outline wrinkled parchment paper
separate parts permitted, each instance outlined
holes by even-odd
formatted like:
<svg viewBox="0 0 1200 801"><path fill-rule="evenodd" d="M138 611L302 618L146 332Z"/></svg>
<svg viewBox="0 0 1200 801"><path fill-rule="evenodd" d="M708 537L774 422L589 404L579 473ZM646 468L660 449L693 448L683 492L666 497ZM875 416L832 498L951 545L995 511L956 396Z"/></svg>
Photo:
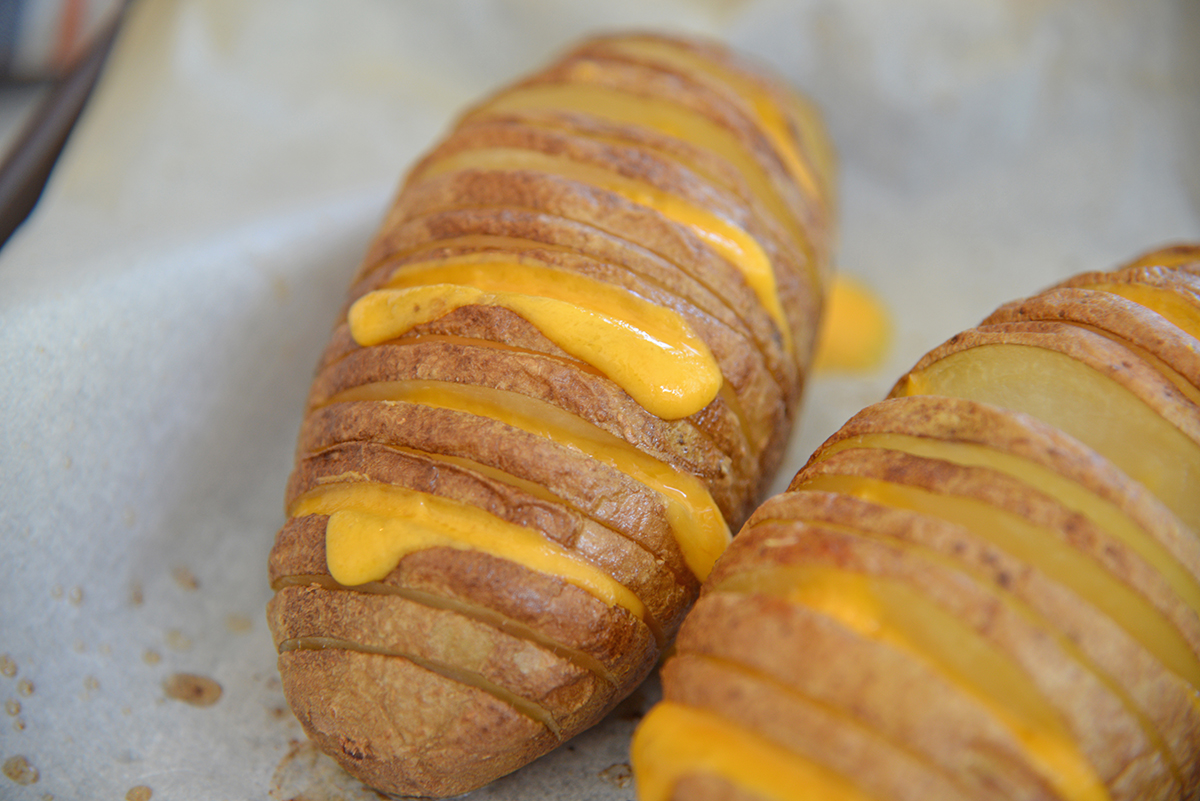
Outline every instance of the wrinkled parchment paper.
<svg viewBox="0 0 1200 801"><path fill-rule="evenodd" d="M888 362L870 374L816 376L778 490L820 442L860 407L879 398L922 353L999 306L1079 270L1106 268L1151 247L1200 235L1200 9L1193 0L748 0L405 2L390 0L139 0L37 211L0 254L0 685L6 713L0 720L0 797L18 799L144 798L167 799L373 799L309 747L283 702L264 619L266 555L282 516L282 497L307 386L351 273L404 170L467 103L543 63L577 36L621 26L662 28L715 35L778 69L822 106L842 157L840 267L870 284L888 303L897 326ZM636 717L657 692L652 682L596 730L473 797L491 799L632 799L626 743Z"/></svg>

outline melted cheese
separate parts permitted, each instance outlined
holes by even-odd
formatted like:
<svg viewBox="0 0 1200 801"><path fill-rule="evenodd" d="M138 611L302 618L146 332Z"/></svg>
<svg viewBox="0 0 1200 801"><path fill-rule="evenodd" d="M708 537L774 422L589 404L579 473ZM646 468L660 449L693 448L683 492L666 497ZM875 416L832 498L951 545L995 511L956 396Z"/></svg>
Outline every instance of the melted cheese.
<svg viewBox="0 0 1200 801"><path fill-rule="evenodd" d="M546 402L502 390L434 381L410 380L369 385L337 395L333 401L372 400L387 402L402 401L458 411L493 419L588 455L659 493L663 499L667 518L687 567L703 582L732 538L723 517L704 485L693 476L679 471L643 452L624 440Z"/></svg>
<svg viewBox="0 0 1200 801"><path fill-rule="evenodd" d="M1200 307L1171 289L1138 283L1112 282L1089 285L1087 288L1115 294L1149 308L1195 338L1200 339Z"/></svg>
<svg viewBox="0 0 1200 801"><path fill-rule="evenodd" d="M871 801L869 797L847 778L807 758L709 711L665 701L656 705L639 724L631 744L631 760L636 776L637 794L640 801L670 801L678 781L686 775L705 774L720 777L768 801Z"/></svg>
<svg viewBox="0 0 1200 801"><path fill-rule="evenodd" d="M446 547L480 551L521 564L534 571L561 578L612 606L618 604L640 618L646 617L645 607L634 594L603 571L531 529L503 521L481 509L438 496L373 482L353 482L325 485L302 495L289 512L296 517L314 514L329 515L326 530L326 557L331 576L341 585L354 586L384 579L409 553L437 547Z"/></svg>
<svg viewBox="0 0 1200 801"><path fill-rule="evenodd" d="M1200 583L1175 553L1163 544L1170 532L1164 527L1159 536L1114 503L1075 480L1031 459L982 444L965 441L949 441L928 436L907 435L884 431L851 437L824 448L818 459L823 460L842 450L864 448L895 450L930 459L937 459L961 465L987 468L1007 475L1053 498L1069 509L1082 515L1140 556L1170 584L1172 591L1200 617Z"/></svg>
<svg viewBox="0 0 1200 801"><path fill-rule="evenodd" d="M578 83L536 84L503 93L474 111L472 117L499 115L509 112L544 110L582 113L614 123L646 128L686 142L717 154L733 165L745 178L755 196L770 210L771 214L801 242L808 242L808 236L758 160L734 132L719 125L703 115L680 104L667 102L660 98L644 97L589 83L588 67L597 72L600 68L590 61L573 65L572 75Z"/></svg>
<svg viewBox="0 0 1200 801"><path fill-rule="evenodd" d="M724 379L708 347L680 314L652 303L622 288L565 270L490 254L454 257L399 269L384 288L368 294L353 304L349 316L351 332L358 344L368 346L400 336L413 327L466 305L497 305L510 309L525 318L565 351L603 372L650 412L663 419L683 418L700 410L716 397Z"/></svg>
<svg viewBox="0 0 1200 801"><path fill-rule="evenodd" d="M833 281L826 304L814 367L818 370L857 371L868 371L880 366L886 357L892 337L892 324L886 308L879 298L864 285L843 275L836 275Z"/></svg>
<svg viewBox="0 0 1200 801"><path fill-rule="evenodd" d="M1172 268L1185 265L1195 265L1200 266L1200 246L1194 245L1176 245L1144 255L1125 266L1130 268L1143 267L1165 267Z"/></svg>
<svg viewBox="0 0 1200 801"><path fill-rule="evenodd" d="M883 480L841 475L819 475L806 480L799 488L850 494L872 502L936 516L965 527L1068 588L1106 614L1167 667L1195 688L1200 688L1200 661L1183 636L1166 617L1143 596L1088 555L1046 528L1036 525L1015 513L970 497L937 493Z"/></svg>
<svg viewBox="0 0 1200 801"><path fill-rule="evenodd" d="M1101 801L1108 798L1104 786L1052 705L1017 662L961 620L900 580L857 573L820 565L803 564L738 574L715 588L722 591L768 592L833 618L858 635L890 645L926 663L987 708L1021 743L1030 761L1067 799Z"/></svg>
<svg viewBox="0 0 1200 801"><path fill-rule="evenodd" d="M465 151L439 159L428 166L418 177L424 177L466 169L538 170L612 191L636 204L650 208L693 232L739 270L783 335L785 343L790 343L790 331L780 302L771 261L756 239L735 223L680 197L643 181L632 179L598 166L534 151L516 148L484 148Z"/></svg>
<svg viewBox="0 0 1200 801"><path fill-rule="evenodd" d="M805 192L814 197L822 197L825 193L826 177L833 165L820 163L826 153L817 153L817 163L813 166L801 151L791 129L791 125L776 99L756 81L741 74L737 71L668 41L632 37L612 41L608 46L618 51L660 62L688 73L693 77L721 84L747 105L753 119L772 144L791 175ZM794 106L798 125L803 125L810 134L815 133L815 120L805 119L813 113L795 97Z"/></svg>

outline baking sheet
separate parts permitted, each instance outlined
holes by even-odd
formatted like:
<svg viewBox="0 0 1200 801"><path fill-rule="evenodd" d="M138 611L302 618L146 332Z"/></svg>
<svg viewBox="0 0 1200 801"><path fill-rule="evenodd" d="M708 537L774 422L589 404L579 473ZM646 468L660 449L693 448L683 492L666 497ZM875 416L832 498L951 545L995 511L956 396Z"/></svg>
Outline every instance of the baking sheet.
<svg viewBox="0 0 1200 801"><path fill-rule="evenodd" d="M1149 247L1200 236L1200 8L1188 0L894 0L494 2L139 0L36 212L0 254L0 687L6 714L0 718L0 797L17 799L132 798L329 800L375 798L311 750L283 702L264 619L266 554L282 517L282 496L308 382L348 280L403 171L469 101L535 67L580 35L618 27L649 27L714 35L776 67L822 106L842 158L840 268L868 282L889 304L896 328L888 361L870 374L814 376L778 490L816 445L863 405L878 399L921 354L996 307L1079 270L1109 267ZM637 716L658 691L652 681L604 723L557 752L471 797L492 799L632 799L626 743ZM179 673L211 680L221 688L214 703L205 683L170 684Z"/></svg>

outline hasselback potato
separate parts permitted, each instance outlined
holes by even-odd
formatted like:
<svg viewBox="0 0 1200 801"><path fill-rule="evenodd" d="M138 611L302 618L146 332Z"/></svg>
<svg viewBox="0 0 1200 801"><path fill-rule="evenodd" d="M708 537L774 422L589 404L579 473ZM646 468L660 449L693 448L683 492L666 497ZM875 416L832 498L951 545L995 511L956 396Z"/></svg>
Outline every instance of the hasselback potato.
<svg viewBox="0 0 1200 801"><path fill-rule="evenodd" d="M781 459L812 355L834 238L832 154L813 109L780 83L713 42L632 33L587 39L548 67L470 108L408 175L368 250L313 381L286 497L287 517L270 555L270 623L287 701L313 741L366 784L393 795L443 796L466 792L523 765L600 719L654 667L730 536L755 506Z"/></svg>
<svg viewBox="0 0 1200 801"><path fill-rule="evenodd" d="M641 800L772 799L1177 799L1200 795L1200 246L1180 245L1148 254L1114 271L1083 274L998 311L927 354L896 384L888 399L864 409L819 448L785 491L756 510L710 575L663 671L664 701L651 710L635 734L633 756Z"/></svg>

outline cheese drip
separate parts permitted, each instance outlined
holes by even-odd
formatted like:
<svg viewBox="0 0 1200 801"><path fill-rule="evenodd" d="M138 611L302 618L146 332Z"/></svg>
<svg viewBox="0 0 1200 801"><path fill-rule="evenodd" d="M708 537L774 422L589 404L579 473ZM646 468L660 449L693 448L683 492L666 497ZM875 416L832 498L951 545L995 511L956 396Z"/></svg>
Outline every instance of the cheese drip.
<svg viewBox="0 0 1200 801"><path fill-rule="evenodd" d="M769 140L791 175L808 195L819 198L827 194L832 156L822 148L814 111L804 105L799 97L790 98L795 116L794 123L807 134L806 138L815 149L812 163L801 150L792 129L792 123L775 98L756 81L733 69L673 43L650 38L633 38L613 40L605 46L636 57L645 57L690 74L694 78L717 84L722 84L743 102L761 131Z"/></svg>
<svg viewBox="0 0 1200 801"><path fill-rule="evenodd" d="M616 436L544 401L493 388L424 380L409 380L371 384L339 394L331 402L363 400L413 403L467 413L498 421L583 453L626 475L659 494L663 499L667 519L687 566L700 581L705 579L731 539L729 530L711 495L699 480L656 459Z"/></svg>
<svg viewBox="0 0 1200 801"><path fill-rule="evenodd" d="M537 572L559 577L612 606L619 605L641 619L646 615L645 605L631 591L611 578L608 574L531 529L501 520L481 509L438 496L375 482L353 482L325 485L302 495L289 512L295 517L316 514L328 515L326 530L326 557L331 576L343 586L356 586L384 579L409 553L439 547L479 551L515 562Z"/></svg>
<svg viewBox="0 0 1200 801"><path fill-rule="evenodd" d="M886 306L866 285L844 275L836 275L832 281L823 318L814 365L815 370L844 371L868 371L879 367L886 357L892 337L892 324Z"/></svg>
<svg viewBox="0 0 1200 801"><path fill-rule="evenodd" d="M763 202L779 222L788 227L797 241L808 242L808 235L775 186L763 165L734 132L717 124L702 114L683 105L659 98L639 96L588 82L593 74L603 70L593 62L581 62L571 68L571 83L541 83L518 88L502 93L474 111L469 119L532 110L581 113L614 123L646 128L686 142L719 155L735 167L746 180L755 196Z"/></svg>
<svg viewBox="0 0 1200 801"><path fill-rule="evenodd" d="M686 417L706 407L717 396L724 379L710 349L680 314L651 303L627 290L572 272L507 258L455 257L397 271L386 287L367 294L353 304L349 313L350 332L358 344L366 347L398 337L416 326L438 318L464 305L499 305L522 316L565 351L602 371L647 410L664 420Z"/></svg>
<svg viewBox="0 0 1200 801"><path fill-rule="evenodd" d="M870 801L870 797L844 776L712 712L665 700L656 705L645 717L635 732L631 748L631 759L636 775L638 798L642 801L670 801L679 779L692 774L715 775L770 801Z"/></svg>
<svg viewBox="0 0 1200 801"><path fill-rule="evenodd" d="M777 326L787 349L791 347L790 331L778 293L772 263L757 239L737 224L689 201L646 182L630 178L596 165L525 149L498 147L465 151L439 159L419 174L419 178L466 169L537 170L596 186L615 193L636 204L650 208L691 231L737 268Z"/></svg>

